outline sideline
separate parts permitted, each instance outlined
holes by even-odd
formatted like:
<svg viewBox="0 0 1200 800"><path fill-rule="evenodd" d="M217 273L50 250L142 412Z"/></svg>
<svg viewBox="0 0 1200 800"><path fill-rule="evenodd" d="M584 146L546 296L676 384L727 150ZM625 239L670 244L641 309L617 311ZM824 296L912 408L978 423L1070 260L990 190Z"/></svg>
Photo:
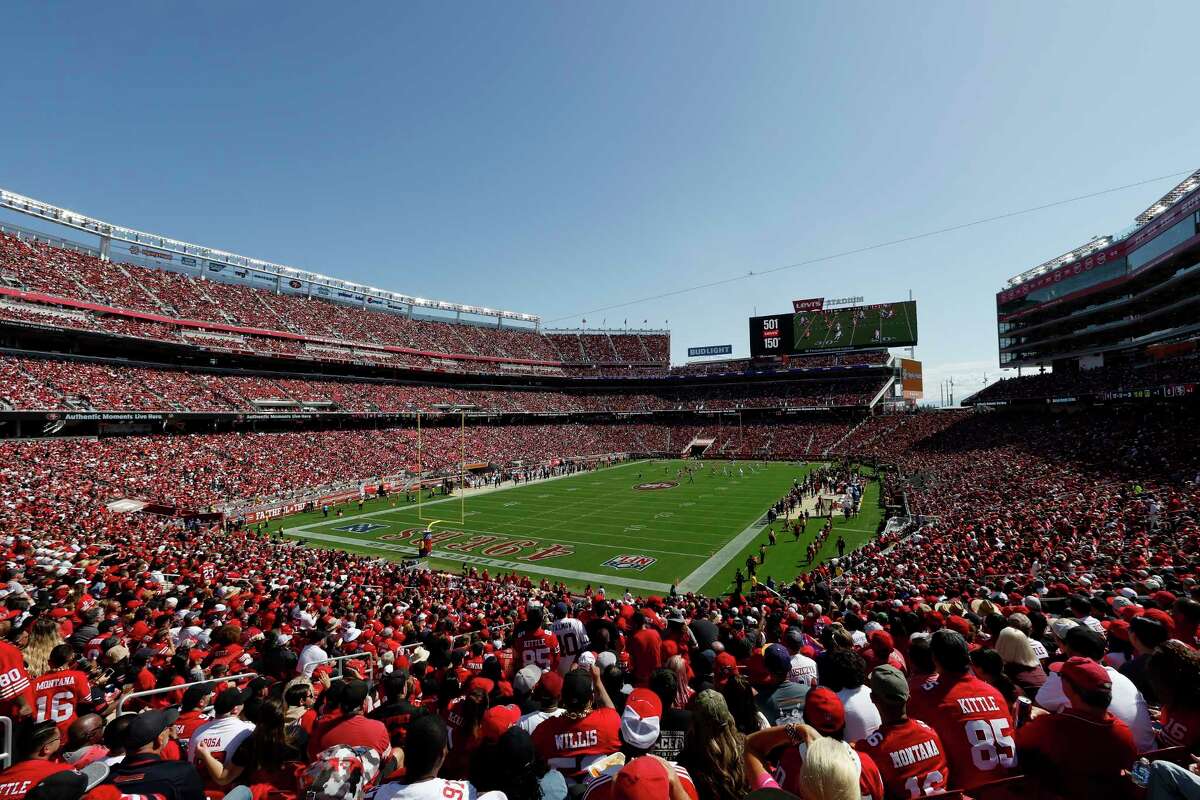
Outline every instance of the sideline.
<svg viewBox="0 0 1200 800"><path fill-rule="evenodd" d="M450 502L459 502L473 497L546 483L551 481L580 476L585 473L571 473L547 478L534 482L516 484L512 483L466 490L467 494L463 495L456 494L448 497L423 502L420 506L428 506ZM401 507L393 507L341 517L348 522L400 511L417 509L417 504L411 503ZM289 528L282 528L281 532L286 535L329 525L334 519L323 519L319 521ZM612 471L647 462L646 458L610 467L600 471ZM418 519L419 524L430 520Z"/></svg>
<svg viewBox="0 0 1200 800"><path fill-rule="evenodd" d="M576 580L590 583L595 587L606 586L641 589L658 592L670 591L670 584L642 580L614 575L608 575L570 570L535 563L510 561L461 553L434 550L430 556L434 559L454 563L466 563L481 566L491 566L504 570L514 570L528 574L533 573ZM414 547L410 544L402 545L376 541L370 541L326 534L306 532L299 535L307 539L354 546L358 548L401 553L412 557ZM454 570L444 570L452 574Z"/></svg>

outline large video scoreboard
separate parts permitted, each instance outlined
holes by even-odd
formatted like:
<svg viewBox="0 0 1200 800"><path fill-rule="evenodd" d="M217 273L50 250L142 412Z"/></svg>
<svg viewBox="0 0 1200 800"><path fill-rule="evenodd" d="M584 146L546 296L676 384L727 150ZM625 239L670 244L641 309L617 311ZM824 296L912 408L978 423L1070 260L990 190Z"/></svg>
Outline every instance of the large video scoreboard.
<svg viewBox="0 0 1200 800"><path fill-rule="evenodd" d="M853 306L830 309L818 308L783 314L750 318L750 356L790 355L822 350L867 349L885 347L904 347L917 345L917 318L914 300L865 306Z"/></svg>

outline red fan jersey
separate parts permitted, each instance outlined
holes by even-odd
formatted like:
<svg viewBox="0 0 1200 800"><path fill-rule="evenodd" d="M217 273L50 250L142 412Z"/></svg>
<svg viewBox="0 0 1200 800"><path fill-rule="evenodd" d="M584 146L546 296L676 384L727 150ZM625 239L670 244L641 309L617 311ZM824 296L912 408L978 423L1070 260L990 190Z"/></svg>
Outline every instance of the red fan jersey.
<svg viewBox="0 0 1200 800"><path fill-rule="evenodd" d="M946 675L931 678L915 690L907 709L910 717L928 723L937 733L943 744L951 772L949 787L953 789L970 789L987 782L1008 776L1017 763L1017 752L1013 737L1014 727L1006 702L998 690L968 672L960 676Z"/></svg>
<svg viewBox="0 0 1200 800"><path fill-rule="evenodd" d="M181 712L173 726L177 743L182 748L186 749L189 745L192 734L203 725L210 721L209 717L205 716L202 710L197 709Z"/></svg>
<svg viewBox="0 0 1200 800"><path fill-rule="evenodd" d="M0 773L0 796L8 800L21 800L35 786L44 779L56 773L71 769L71 765L42 759L28 759Z"/></svg>
<svg viewBox="0 0 1200 800"><path fill-rule="evenodd" d="M898 723L886 724L856 745L860 752L868 754L879 769L884 785L886 800L910 800L929 794L940 793L946 789L950 773L941 740L933 729L921 721L909 719Z"/></svg>
<svg viewBox="0 0 1200 800"><path fill-rule="evenodd" d="M90 698L91 688L84 672L64 669L46 673L35 679L33 683L35 718L36 722L54 721L65 739L67 729L78 716L77 706Z"/></svg>
<svg viewBox="0 0 1200 800"><path fill-rule="evenodd" d="M614 796L614 784L616 774L620 772L621 766L611 768L587 784L587 789L583 796L583 800L612 800ZM684 791L691 800L699 800L699 795L694 783L686 769L676 764L672 764L674 770Z"/></svg>
<svg viewBox="0 0 1200 800"><path fill-rule="evenodd" d="M540 628L534 631L525 633L516 638L514 649L515 654L514 665L517 670L528 664L535 664L545 671L557 669L560 652L559 644L555 635Z"/></svg>
<svg viewBox="0 0 1200 800"><path fill-rule="evenodd" d="M1161 730L1158 735L1159 745L1163 747L1177 746L1181 745L1187 747L1191 752L1195 752L1196 745L1200 743L1200 712L1169 706L1163 706L1160 716Z"/></svg>
<svg viewBox="0 0 1200 800"><path fill-rule="evenodd" d="M23 695L32 706L33 700L31 682L25 667L23 654L18 648L6 642L0 642L0 715L16 717L16 698Z"/></svg>
<svg viewBox="0 0 1200 800"><path fill-rule="evenodd" d="M532 741L538 755L548 761L550 766L561 770L569 779L577 777L595 758L616 752L621 747L620 732L620 717L613 708L597 708L582 718L574 718L566 714L544 720L534 731Z"/></svg>

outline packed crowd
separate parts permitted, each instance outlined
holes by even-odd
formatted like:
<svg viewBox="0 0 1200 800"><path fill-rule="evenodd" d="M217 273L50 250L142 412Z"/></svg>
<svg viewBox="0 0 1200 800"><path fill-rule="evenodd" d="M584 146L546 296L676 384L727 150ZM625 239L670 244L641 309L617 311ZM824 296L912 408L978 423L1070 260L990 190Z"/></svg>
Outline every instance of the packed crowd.
<svg viewBox="0 0 1200 800"><path fill-rule="evenodd" d="M1070 396L1075 397L1132 392L1184 384L1194 384L1200 380L1200 358L1193 356L1139 365L1111 365L1086 370L1040 373L1002 379L986 387L966 400L963 404L970 404Z"/></svg>
<svg viewBox="0 0 1200 800"><path fill-rule="evenodd" d="M405 315L331 302L325 299L188 276L178 273L104 261L87 253L0 233L0 273L28 291L177 320L198 321L325 340L409 348L425 353L539 361L554 364L658 366L662 370L669 364L669 337L665 334L615 331L581 334L577 332L542 333L532 330L413 319ZM179 332L169 324L126 317L124 323L143 327L146 333ZM78 326L97 319L101 328L110 328L120 316L109 315L82 317ZM264 349L273 350L278 342L270 337L255 337ZM9 305L0 310L7 316L16 307Z"/></svg>
<svg viewBox="0 0 1200 800"><path fill-rule="evenodd" d="M22 518L24 512L49 513L58 520L78 511L57 505L70 499L86 505L103 504L119 498L132 498L190 510L227 509L306 494L313 490L377 483L381 478L441 470L457 475L459 455L465 453L467 462L501 468L612 453L680 454L693 440L712 441L707 455L725 457L780 454L784 458L817 455L846 429L833 423L797 423L781 425L603 424L550 424L423 427L420 433L413 427L261 433L248 432L62 439L0 440L0 498L6 502L5 529L36 531L46 520Z"/></svg>
<svg viewBox="0 0 1200 800"><path fill-rule="evenodd" d="M763 366L745 359L670 366L670 337L666 333L634 331L546 331L433 321L310 297L101 260L90 254L0 232L0 278L6 285L45 296L93 304L86 308L25 301L15 297L0 297L0 320L184 344L224 352L315 361L482 374L508 373L637 378L746 372ZM861 353L791 357L783 367L795 369L885 365L890 355L884 350ZM236 329L204 328L204 322Z"/></svg>
<svg viewBox="0 0 1200 800"><path fill-rule="evenodd" d="M304 407L317 410L352 412L409 412L453 408L501 413L561 413L669 410L730 410L760 408L859 406L868 404L884 387L884 378L829 379L749 384L673 387L641 392L527 390L499 387L473 389L376 381L278 377L264 373L201 372L130 366L116 362L54 359L0 355L0 409L231 412Z"/></svg>
<svg viewBox="0 0 1200 800"><path fill-rule="evenodd" d="M39 546L17 537L9 544L0 657L14 679L0 691L3 712L15 719L19 760L0 775L0 793L7 797L218 799L242 786L242 798L479 797L549 800L591 796L638 800L736 800L770 787L807 800L913 798L950 790L985 798L997 781L1023 774L1026 791L1053 797L1134 797L1130 771L1145 752L1150 795L1189 777L1163 758L1163 747L1195 749L1200 739L1200 655L1194 650L1198 605L1175 576L1060 597L1030 581L1013 592L861 603L823 585L795 587L785 596L715 598L570 595L561 587L508 576L433 574L343 553L275 543L244 531L180 531L172 547L137 535L117 546L74 535Z"/></svg>
<svg viewBox="0 0 1200 800"><path fill-rule="evenodd" d="M856 427L742 428L768 440L825 437L826 447L880 463L888 493L910 506L912 524L800 576L774 593L636 598L590 586L583 595L513 575L431 573L400 564L271 540L248 529L181 528L105 511L101 500L118 484L171 498L183 485L197 503L272 491L299 477L356 474L363 453L378 465L405 460L394 432L329 432L346 440L328 443L259 437L144 437L86 442L12 442L0 456L0 502L5 528L0 625L0 698L18 726L19 762L0 775L2 797L217 799L239 786L250 798L472 798L670 800L734 800L774 787L807 800L912 798L947 791L992 798L1002 791L1046 797L1133 798L1142 784L1152 799L1195 795L1200 779L1185 767L1200 748L1200 584L1196 577L1200 542L1200 414L1189 406L1142 406L1057 413L919 413L868 418ZM557 453L604 444L669 435L679 447L705 431L682 425L481 427L479 436L530 436L522 445Z"/></svg>

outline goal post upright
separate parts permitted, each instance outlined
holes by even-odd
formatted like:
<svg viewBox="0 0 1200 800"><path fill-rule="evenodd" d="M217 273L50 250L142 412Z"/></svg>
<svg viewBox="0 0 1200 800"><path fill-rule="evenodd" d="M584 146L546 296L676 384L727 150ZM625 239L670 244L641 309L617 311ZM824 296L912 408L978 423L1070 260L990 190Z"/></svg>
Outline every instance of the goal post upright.
<svg viewBox="0 0 1200 800"><path fill-rule="evenodd" d="M423 488L423 478L425 460L423 456L423 446L424 436L421 412L417 411L417 467L418 519L427 523L427 528L431 528L435 525L444 522L453 522L461 525L465 524L465 411L460 410L459 441L459 460L457 472L460 514L457 520L424 515ZM443 425L441 429L449 429Z"/></svg>
<svg viewBox="0 0 1200 800"><path fill-rule="evenodd" d="M460 408L460 448L459 471L459 483L458 488L460 503L460 512L459 525L465 525L465 474L466 470L465 465L465 411Z"/></svg>

